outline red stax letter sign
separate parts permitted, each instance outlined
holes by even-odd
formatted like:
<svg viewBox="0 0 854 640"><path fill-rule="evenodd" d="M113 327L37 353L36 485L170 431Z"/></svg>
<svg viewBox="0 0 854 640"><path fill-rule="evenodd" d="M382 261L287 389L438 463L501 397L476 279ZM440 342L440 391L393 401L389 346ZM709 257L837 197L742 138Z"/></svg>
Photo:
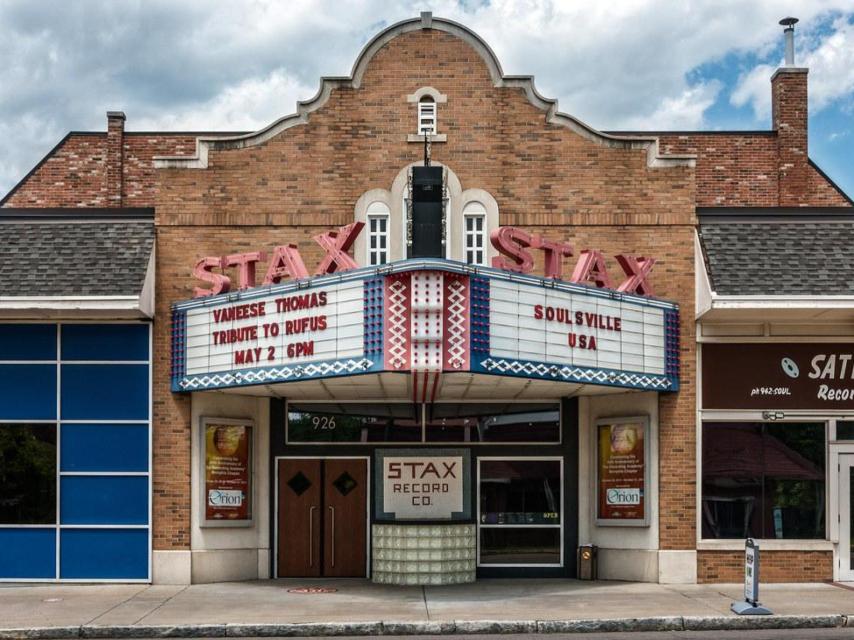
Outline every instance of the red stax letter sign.
<svg viewBox="0 0 854 640"><path fill-rule="evenodd" d="M202 281L212 283L211 289L205 289L198 287L194 287L194 297L203 297L228 292L230 289L230 279L227 275L212 272L211 269L215 267L224 267L224 260L220 257L203 257L195 265L193 271L193 276Z"/></svg>
<svg viewBox="0 0 854 640"><path fill-rule="evenodd" d="M256 287L256 264L266 258L262 252L251 252L221 257L203 257L194 267L193 276L212 285L210 289L194 287L194 297L210 296L230 291L231 280L228 276L210 271L215 267L238 267L239 289ZM317 267L315 274L320 275L357 268L359 266L347 252L350 248L364 226L363 222L357 222L314 237L314 240L324 248L326 255ZM264 286L279 283L282 278L302 279L310 276L295 243L275 247L263 281Z"/></svg>
<svg viewBox="0 0 854 640"><path fill-rule="evenodd" d="M527 248L540 249L544 255L544 270L546 277L557 278L562 277L562 259L574 255L573 247L569 243L549 240L513 227L501 227L491 233L490 238L495 249L502 255L492 259L492 267L523 273L528 273L533 270L534 260ZM614 257L628 277L615 290L625 293L633 293L649 296L655 295L648 279L656 259L622 254ZM614 288L607 267L604 255L600 250L587 249L582 251L570 278L571 282L581 284L591 284L597 287L610 289Z"/></svg>
<svg viewBox="0 0 854 640"><path fill-rule="evenodd" d="M654 258L636 257L622 254L614 256L628 277L624 282L620 284L617 290L621 292L634 293L650 296L654 295L652 287L648 281L648 277L656 261Z"/></svg>
<svg viewBox="0 0 854 640"><path fill-rule="evenodd" d="M491 243L504 257L493 257L491 266L501 269L523 273L527 273L533 270L533 258L526 248L531 247L537 248L537 238L530 235L523 230L512 227L500 227L490 234Z"/></svg>
<svg viewBox="0 0 854 640"><path fill-rule="evenodd" d="M289 276L293 279L300 279L307 278L309 274L300 255L296 244L290 244L275 247L272 258L262 285L269 285L279 283L283 277Z"/></svg>
<svg viewBox="0 0 854 640"><path fill-rule="evenodd" d="M538 243L539 247L544 253L544 270L545 276L558 279L562 278L562 257L572 257L574 252L573 248L570 244L561 242L555 242L541 238Z"/></svg>
<svg viewBox="0 0 854 640"><path fill-rule="evenodd" d="M603 254L597 250L583 250L571 277L571 282L581 284L592 283L601 288L612 288L612 284L608 273Z"/></svg>
<svg viewBox="0 0 854 640"><path fill-rule="evenodd" d="M239 281L238 289L242 290L250 288L255 286L255 264L260 261L264 260L264 254L260 252L251 252L249 253L237 254L226 256L224 264L227 266L235 266L239 267L238 274Z"/></svg>
<svg viewBox="0 0 854 640"><path fill-rule="evenodd" d="M529 249L543 251L545 277L558 279L562 277L563 259L574 255L574 248L569 242L546 239L514 227L500 227L490 233L490 241L500 255L492 259L492 267L520 273L530 273L534 267L534 259ZM194 287L194 297L208 296L228 292L232 281L226 274L213 272L213 268L238 267L238 289L246 289L256 286L256 265L265 259L264 253L256 251L219 257L204 257L198 261L193 270L194 277L211 285L209 289ZM355 269L359 266L348 252L364 226L364 222L356 222L313 237L324 250L325 255L314 271L315 275L323 275ZM264 286L276 284L286 277L297 279L309 278L309 274L296 244L275 246L263 282ZM654 295L649 277L656 260L648 257L620 254L615 257L627 277L616 289L620 292L650 296ZM603 253L594 249L584 249L581 253L570 277L570 282L610 289L614 288Z"/></svg>
<svg viewBox="0 0 854 640"><path fill-rule="evenodd" d="M327 254L318 266L315 272L316 275L330 274L336 271L343 271L358 268L357 264L347 252L364 226L364 222L355 222L340 228L338 231L331 231L314 237L314 240L326 250Z"/></svg>

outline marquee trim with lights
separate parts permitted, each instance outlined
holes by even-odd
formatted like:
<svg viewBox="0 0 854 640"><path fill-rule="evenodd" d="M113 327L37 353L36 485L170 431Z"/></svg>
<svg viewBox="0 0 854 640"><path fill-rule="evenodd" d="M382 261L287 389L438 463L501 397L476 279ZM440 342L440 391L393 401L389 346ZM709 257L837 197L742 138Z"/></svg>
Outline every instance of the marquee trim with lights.
<svg viewBox="0 0 854 640"><path fill-rule="evenodd" d="M410 259L387 264L176 302L172 308L172 391L184 392L286 383L321 378L397 372L414 376L419 401L430 401L439 374L472 373L668 392L679 389L679 310L676 304L650 297L440 259Z"/></svg>

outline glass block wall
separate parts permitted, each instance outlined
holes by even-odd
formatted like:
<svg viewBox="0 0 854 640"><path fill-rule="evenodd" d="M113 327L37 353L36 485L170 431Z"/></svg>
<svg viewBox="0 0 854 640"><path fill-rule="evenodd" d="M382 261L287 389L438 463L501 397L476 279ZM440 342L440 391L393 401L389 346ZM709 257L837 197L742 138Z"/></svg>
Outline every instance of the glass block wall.
<svg viewBox="0 0 854 640"><path fill-rule="evenodd" d="M0 580L147 581L150 577L150 423L151 419L150 376L150 325L146 323L78 323L34 324L0 324Z"/></svg>

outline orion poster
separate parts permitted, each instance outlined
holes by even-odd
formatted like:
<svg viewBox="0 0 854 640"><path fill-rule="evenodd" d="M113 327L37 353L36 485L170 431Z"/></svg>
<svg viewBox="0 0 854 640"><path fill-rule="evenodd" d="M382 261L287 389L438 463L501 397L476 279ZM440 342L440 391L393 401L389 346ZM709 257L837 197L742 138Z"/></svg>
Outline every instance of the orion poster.
<svg viewBox="0 0 854 640"><path fill-rule="evenodd" d="M247 425L211 421L204 424L204 457L205 482L204 493L206 521L248 521L252 519L250 482L251 474L251 455L252 427Z"/></svg>
<svg viewBox="0 0 854 640"><path fill-rule="evenodd" d="M597 520L605 524L615 524L621 522L628 524L647 524L646 502L647 480L648 419L644 418L632 418L597 422L597 504Z"/></svg>

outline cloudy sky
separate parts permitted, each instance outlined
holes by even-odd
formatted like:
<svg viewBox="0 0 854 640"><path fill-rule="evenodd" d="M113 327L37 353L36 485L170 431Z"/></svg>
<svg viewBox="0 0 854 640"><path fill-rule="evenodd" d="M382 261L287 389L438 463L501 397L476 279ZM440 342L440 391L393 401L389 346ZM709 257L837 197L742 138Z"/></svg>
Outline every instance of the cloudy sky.
<svg viewBox="0 0 854 640"><path fill-rule="evenodd" d="M69 130L104 130L106 110L124 110L130 130L252 130L294 110L296 101L314 96L320 75L347 75L361 47L381 28L427 9L470 26L493 47L507 74L534 74L540 93L559 99L561 109L601 129L766 129L770 127L770 74L782 61L782 29L776 22L787 14L801 18L796 31L796 63L810 68L810 157L854 197L854 2L850 0L513 0L423 0L416 2L401 0L77 0L68 3L45 0L1 0L0 17L0 195L4 194Z"/></svg>

